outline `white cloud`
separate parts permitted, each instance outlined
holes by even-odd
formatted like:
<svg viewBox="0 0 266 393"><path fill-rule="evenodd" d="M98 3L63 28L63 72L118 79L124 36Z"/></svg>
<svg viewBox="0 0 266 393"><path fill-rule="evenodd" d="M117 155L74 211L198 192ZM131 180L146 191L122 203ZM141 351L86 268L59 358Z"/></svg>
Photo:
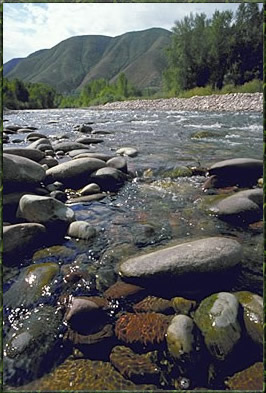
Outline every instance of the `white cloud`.
<svg viewBox="0 0 266 393"><path fill-rule="evenodd" d="M4 62L15 57L25 57L37 50L51 47L63 40L75 35L85 35L89 34L114 36L122 34L128 31L139 30L143 30L152 27L162 27L170 30L173 26L175 21L182 18L191 12L205 13L209 16L217 9L221 10L230 9L235 10L238 6L238 4L169 3L67 3L10 3L4 4L3 33L3 52Z"/></svg>

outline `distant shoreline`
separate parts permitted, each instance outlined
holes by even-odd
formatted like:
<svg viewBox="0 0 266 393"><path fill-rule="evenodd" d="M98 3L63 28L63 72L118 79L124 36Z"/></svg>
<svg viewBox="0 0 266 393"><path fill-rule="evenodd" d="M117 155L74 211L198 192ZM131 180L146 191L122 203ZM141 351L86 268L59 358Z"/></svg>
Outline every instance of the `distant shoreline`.
<svg viewBox="0 0 266 393"><path fill-rule="evenodd" d="M196 96L189 98L178 98L158 99L134 100L114 102L92 107L88 109L122 110L167 110L190 111L210 111L225 112L238 111L259 112L263 112L263 93L233 93L231 94L214 95L204 96Z"/></svg>

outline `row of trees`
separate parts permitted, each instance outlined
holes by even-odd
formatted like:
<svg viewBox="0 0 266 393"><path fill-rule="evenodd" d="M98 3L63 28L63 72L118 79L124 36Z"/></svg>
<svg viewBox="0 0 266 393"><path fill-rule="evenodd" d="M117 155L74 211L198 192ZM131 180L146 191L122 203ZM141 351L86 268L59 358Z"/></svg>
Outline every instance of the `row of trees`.
<svg viewBox="0 0 266 393"><path fill-rule="evenodd" d="M18 80L19 79L9 80L4 78L3 83L3 96L4 106L10 109L42 109L60 107L82 107L92 105L103 104L107 102L121 100L134 96L140 96L141 92L132 85L127 79L124 73L121 73L115 83L110 83L104 79L100 79L94 80L84 86L82 90L71 95L60 95L56 93L55 89L47 85L39 83L28 83Z"/></svg>
<svg viewBox="0 0 266 393"><path fill-rule="evenodd" d="M129 82L124 73L121 73L118 78L116 82L110 83L105 79L100 79L94 80L84 86L80 93L75 95L70 96L66 96L61 98L60 107L79 107L93 105L104 104L108 102L123 100L130 97L136 97L141 95L141 91L137 89Z"/></svg>
<svg viewBox="0 0 266 393"><path fill-rule="evenodd" d="M11 109L38 109L53 108L58 106L59 97L55 90L51 87L47 85L39 83L25 83L22 81L17 79L11 80L4 78L3 81L3 99L4 107Z"/></svg>
<svg viewBox="0 0 266 393"><path fill-rule="evenodd" d="M189 16L180 21L176 22L173 31L172 46L167 50L169 66L164 75L165 90L175 94L188 89L210 85L214 89L220 89L226 84L241 85L254 79L263 79L263 37L262 32L263 12L256 3L241 3L234 15L231 11L216 11L209 20L204 13Z"/></svg>

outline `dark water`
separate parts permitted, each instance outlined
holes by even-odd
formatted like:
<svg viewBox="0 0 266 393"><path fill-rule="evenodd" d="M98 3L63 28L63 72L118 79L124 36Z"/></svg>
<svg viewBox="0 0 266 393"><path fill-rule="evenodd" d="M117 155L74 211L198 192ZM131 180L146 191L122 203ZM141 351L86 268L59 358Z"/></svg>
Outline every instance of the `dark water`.
<svg viewBox="0 0 266 393"><path fill-rule="evenodd" d="M91 147L91 151L114 153L119 147L130 146L137 148L139 152L137 157L128 159L128 169L136 175L132 183L127 183L117 196L108 197L98 202L71 205L78 219L84 220L92 224L97 230L97 238L92 242L78 241L66 238L62 244L73 251L73 255L59 264L80 264L90 271L90 278L85 286L78 286L72 291L72 295L87 294L99 294L116 280L116 263L129 252L136 253L144 248L151 251L158 245L179 241L222 234L233 236L242 243L244 251L244 260L236 279L229 290L248 290L262 295L262 259L263 235L251 230L232 227L207 214L205 208L213 201L214 196L203 192L201 188L205 178L201 176L169 178L169 170L182 166L199 166L206 167L221 160L241 157L262 158L262 115L258 113L224 113L161 111L112 111L80 110L64 110L20 111L5 116L9 124L29 125L38 127L38 131L49 135L52 140L61 135L66 135L73 140L82 135L72 130L74 125L93 121L93 130L108 130L111 134L103 135L104 143ZM20 272L17 268L5 281L5 288L9 288ZM192 138L197 131L210 131L209 135L201 139ZM57 285L53 286L57 294L61 294L60 276ZM25 134L16 134L11 140L17 138L25 139ZM24 141L15 146L25 146ZM222 283L219 291L225 288ZM14 146L11 142L7 147Z"/></svg>

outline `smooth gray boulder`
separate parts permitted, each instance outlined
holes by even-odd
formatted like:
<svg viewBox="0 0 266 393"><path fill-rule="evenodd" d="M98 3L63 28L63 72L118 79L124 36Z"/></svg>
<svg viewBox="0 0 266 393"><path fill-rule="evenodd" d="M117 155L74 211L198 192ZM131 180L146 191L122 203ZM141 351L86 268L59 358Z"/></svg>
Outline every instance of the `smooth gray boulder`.
<svg viewBox="0 0 266 393"><path fill-rule="evenodd" d="M17 191L23 189L27 189L30 187L38 185L45 177L45 171L42 166L35 162L27 158L15 155L3 153L3 173L4 193L11 191Z"/></svg>
<svg viewBox="0 0 266 393"><path fill-rule="evenodd" d="M17 258L25 253L30 251L37 247L42 243L45 236L46 229L43 225L36 223L20 223L22 224L9 225L3 227L3 248L4 264L6 261L10 264L20 264L21 260ZM10 260L11 257L14 260Z"/></svg>
<svg viewBox="0 0 266 393"><path fill-rule="evenodd" d="M208 171L211 176L214 175L218 178L214 187L221 187L234 185L238 185L242 187L249 186L253 185L257 183L258 178L262 177L263 173L263 160L254 159L248 158L238 158L234 159L226 160L216 163L210 167Z"/></svg>
<svg viewBox="0 0 266 393"><path fill-rule="evenodd" d="M105 167L98 170L91 175L90 180L95 183L99 185L102 191L106 191L115 192L119 190L123 185L127 179L127 177L124 173L117 169L109 167Z"/></svg>
<svg viewBox="0 0 266 393"><path fill-rule="evenodd" d="M158 282L162 279L170 282L192 274L204 276L211 273L220 273L233 267L241 261L242 253L241 245L235 240L223 237L211 237L203 239L188 242L169 247L150 253L130 258L121 264L119 270L119 274L125 279L141 285L149 284L155 281ZM188 281L187 285L191 284Z"/></svg>
<svg viewBox="0 0 266 393"><path fill-rule="evenodd" d="M73 188L77 187L78 188L82 187L88 184L89 176L95 171L106 166L106 164L103 160L88 158L83 158L74 160L65 162L47 170L46 175L46 180L50 183L57 181L62 182L66 186Z"/></svg>
<svg viewBox="0 0 266 393"><path fill-rule="evenodd" d="M48 138L41 138L33 142L28 146L25 148L30 149L35 149L43 151L52 149L52 145Z"/></svg>
<svg viewBox="0 0 266 393"><path fill-rule="evenodd" d="M83 148L73 149L75 150L70 150L68 153L69 157L74 158L78 156L78 155L85 154L89 153L90 154L90 155L92 154L96 154L94 153L90 153L89 152L88 147L86 146L81 147ZM90 156L90 158L97 158L99 157ZM82 158L84 157L79 157Z"/></svg>
<svg viewBox="0 0 266 393"><path fill-rule="evenodd" d="M105 161L107 161L113 157L109 155L104 153L94 153L84 152L76 154L77 151L73 151L68 154L75 159L82 158L96 158Z"/></svg>
<svg viewBox="0 0 266 393"><path fill-rule="evenodd" d="M102 192L98 184L94 183L91 183L81 189L79 192L81 196L91 195Z"/></svg>
<svg viewBox="0 0 266 393"><path fill-rule="evenodd" d="M95 144L104 142L104 140L103 139L95 138L83 137L84 138L79 138L75 141L78 143L87 144Z"/></svg>
<svg viewBox="0 0 266 393"><path fill-rule="evenodd" d="M81 239L87 240L92 238L96 235L96 231L95 228L85 221L75 221L70 224L67 234L71 237Z"/></svg>
<svg viewBox="0 0 266 393"><path fill-rule="evenodd" d="M129 156L131 157L135 157L139 154L138 153L137 149L130 147L123 147L119 149L116 152L116 154Z"/></svg>
<svg viewBox="0 0 266 393"><path fill-rule="evenodd" d="M44 134L42 134L38 132L31 132L26 136L26 140L29 141L35 141L39 139L45 138L48 139L46 135Z"/></svg>
<svg viewBox="0 0 266 393"><path fill-rule="evenodd" d="M258 189L249 190L241 191L222 200L215 205L210 208L210 211L218 216L222 220L230 222L234 224L249 224L257 221L262 220L263 216L262 208L263 202L263 190L258 188Z"/></svg>
<svg viewBox="0 0 266 393"><path fill-rule="evenodd" d="M128 171L127 166L127 162L125 158L121 156L122 157L114 157L108 160L106 164L107 164L108 168L109 167L115 168L122 171L122 172L127 173Z"/></svg>
<svg viewBox="0 0 266 393"><path fill-rule="evenodd" d="M92 127L86 124L82 124L76 127L77 128L79 132L86 133L91 133L92 129Z"/></svg>
<svg viewBox="0 0 266 393"><path fill-rule="evenodd" d="M84 144L76 142L71 141L67 141L65 142L59 142L54 144L53 147L55 151L62 151L66 153L72 150L83 149L89 149L89 145L87 148Z"/></svg>
<svg viewBox="0 0 266 393"><path fill-rule="evenodd" d="M41 151L36 149L15 148L14 148L7 148L3 150L3 153L5 153L27 158L33 161L38 162L44 158L45 156L44 152Z"/></svg>
<svg viewBox="0 0 266 393"><path fill-rule="evenodd" d="M30 222L34 222L39 223L45 225L56 224L60 224L60 223L68 225L75 220L75 215L72 209L67 207L61 202L51 197L40 196L34 195L24 195L20 200L18 209L17 213L17 217L22 218Z"/></svg>
<svg viewBox="0 0 266 393"><path fill-rule="evenodd" d="M54 158L50 156L46 156L46 157L42 159L39 163L42 165L46 164L48 168L51 168L58 165L58 161Z"/></svg>

